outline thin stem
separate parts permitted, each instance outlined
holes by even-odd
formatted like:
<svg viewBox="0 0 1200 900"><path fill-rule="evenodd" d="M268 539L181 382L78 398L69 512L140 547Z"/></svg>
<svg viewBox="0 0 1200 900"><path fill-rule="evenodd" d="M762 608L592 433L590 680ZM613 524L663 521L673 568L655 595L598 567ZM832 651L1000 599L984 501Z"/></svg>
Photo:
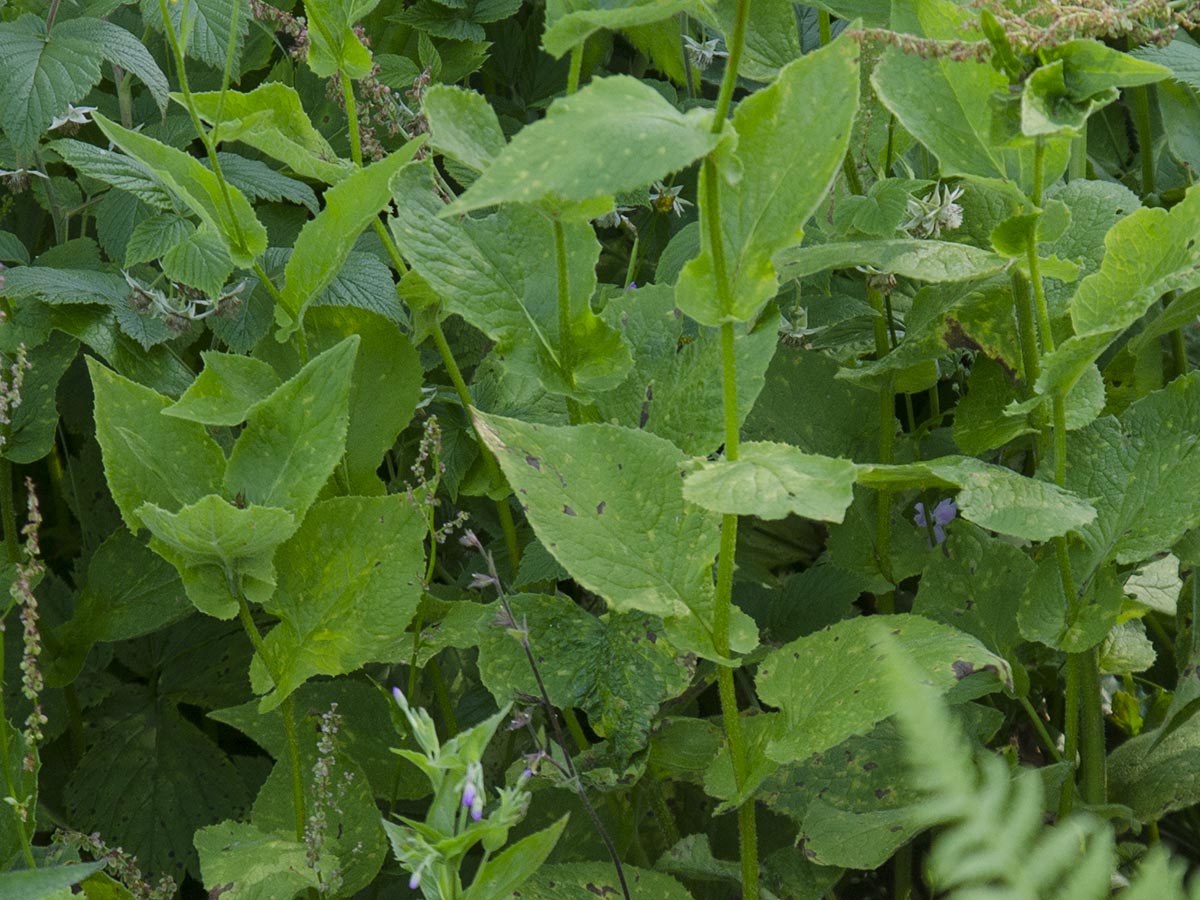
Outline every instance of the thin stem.
<svg viewBox="0 0 1200 900"><path fill-rule="evenodd" d="M339 72L339 78L341 83L344 102L348 119L351 157L356 166L361 168L363 164L361 145L361 136L357 113L356 100L354 94L352 80L343 72Z"/></svg>
<svg viewBox="0 0 1200 900"><path fill-rule="evenodd" d="M1062 761L1062 756L1050 735L1043 721L1027 697L1019 697L1019 702L1039 736L1044 749L1056 763Z"/></svg>
<svg viewBox="0 0 1200 900"><path fill-rule="evenodd" d="M680 48L685 77L685 83L688 99L695 99L696 93L693 72L687 48L687 44L684 38L689 35L688 22L688 17L686 13L679 13L680 29Z"/></svg>
<svg viewBox="0 0 1200 900"><path fill-rule="evenodd" d="M574 349L571 342L571 310L569 273L564 230L560 220L555 219L553 223L557 270L557 303L559 338L558 345L560 370L567 385L573 388L575 383L573 370L574 356Z"/></svg>
<svg viewBox="0 0 1200 900"><path fill-rule="evenodd" d="M831 41L831 21L830 12L819 8L818 13L818 30L819 42L822 47L828 45Z"/></svg>
<svg viewBox="0 0 1200 900"><path fill-rule="evenodd" d="M1105 741L1103 712L1101 708L1101 694L1099 660L1099 648L1095 647L1081 654L1081 679L1079 687L1081 692L1081 746L1082 792L1085 802L1095 805L1106 803L1107 798Z"/></svg>
<svg viewBox="0 0 1200 900"><path fill-rule="evenodd" d="M18 535L13 482L13 469L11 461L4 457L0 457L0 524L3 528L3 532L6 556L9 564L16 564L20 558L20 547Z"/></svg>
<svg viewBox="0 0 1200 900"><path fill-rule="evenodd" d="M722 130L730 109L744 45L750 5L750 0L737 0L734 23L727 45L729 54L716 105L712 128L712 133L719 134Z"/></svg>
<svg viewBox="0 0 1200 900"><path fill-rule="evenodd" d="M1085 119L1078 136L1072 139L1071 143L1068 170L1068 179L1072 181L1086 179L1087 175L1087 123Z"/></svg>
<svg viewBox="0 0 1200 900"><path fill-rule="evenodd" d="M132 103L131 80L130 74L126 72L118 65L113 62L112 66L114 83L117 90L119 112L122 126L128 129L133 129L133 112Z"/></svg>
<svg viewBox="0 0 1200 900"><path fill-rule="evenodd" d="M222 72L222 78L220 92L218 98L217 111L213 126L211 138L214 145L219 143L218 136L223 116L224 103L230 82L236 48L241 4L234 2L227 42L225 63Z"/></svg>
<svg viewBox="0 0 1200 900"><path fill-rule="evenodd" d="M1150 88L1146 86L1126 88L1127 96L1133 116L1139 146L1141 162L1141 182L1143 199L1156 192L1156 171L1153 144L1150 105Z"/></svg>
<svg viewBox="0 0 1200 900"><path fill-rule="evenodd" d="M890 492L884 489L877 492L876 551L881 574L890 582L894 583L891 570L890 531L892 511L892 500ZM884 464L890 464L894 458L895 434L895 400L890 378L880 387L879 402L879 422L880 428L879 461ZM868 285L867 292L868 302L876 313L873 320L876 359L882 359L891 350L886 302L882 291ZM878 610L884 613L894 613L894 591L886 591L878 596L876 601Z"/></svg>
<svg viewBox="0 0 1200 900"><path fill-rule="evenodd" d="M442 670L436 659L431 659L427 665L433 684L435 696L444 720L447 739L452 738L458 734L459 730L454 708Z"/></svg>
<svg viewBox="0 0 1200 900"><path fill-rule="evenodd" d="M566 90L568 96L574 94L578 90L581 77L585 40L575 45L570 52L570 65Z"/></svg>
<svg viewBox="0 0 1200 900"><path fill-rule="evenodd" d="M909 900L913 895L913 847L909 842L899 849L893 858L893 900Z"/></svg>
<svg viewBox="0 0 1200 900"><path fill-rule="evenodd" d="M1077 764L1079 741L1081 662L1078 654L1070 654L1067 659L1063 724L1064 740L1064 758L1073 769ZM1075 778L1069 777L1063 780L1058 809L1058 817L1060 821L1070 814L1074 806Z"/></svg>
<svg viewBox="0 0 1200 900"><path fill-rule="evenodd" d="M565 706L562 710L563 717L567 725L567 729L575 743L581 752L587 751L590 747L590 743L587 738L578 717L573 709Z"/></svg>

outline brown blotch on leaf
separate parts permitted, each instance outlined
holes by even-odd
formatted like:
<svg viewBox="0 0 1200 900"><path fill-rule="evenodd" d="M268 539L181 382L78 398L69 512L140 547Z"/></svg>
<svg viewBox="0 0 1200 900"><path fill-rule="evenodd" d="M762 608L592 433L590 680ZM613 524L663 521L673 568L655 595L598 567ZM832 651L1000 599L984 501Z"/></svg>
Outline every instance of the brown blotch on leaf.
<svg viewBox="0 0 1200 900"><path fill-rule="evenodd" d="M577 515L575 511L569 505L563 505L563 514L573 517Z"/></svg>
<svg viewBox="0 0 1200 900"><path fill-rule="evenodd" d="M525 462L539 472L541 468L540 460L538 457L531 455L525 455Z"/></svg>
<svg viewBox="0 0 1200 900"><path fill-rule="evenodd" d="M596 506L596 511L597 515L602 515L606 506L606 501L602 501Z"/></svg>

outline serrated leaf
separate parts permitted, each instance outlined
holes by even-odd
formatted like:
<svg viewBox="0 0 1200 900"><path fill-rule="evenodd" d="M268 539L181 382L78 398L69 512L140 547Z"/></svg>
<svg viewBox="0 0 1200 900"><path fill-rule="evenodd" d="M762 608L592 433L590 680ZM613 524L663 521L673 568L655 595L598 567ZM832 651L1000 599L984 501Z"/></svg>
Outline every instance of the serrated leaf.
<svg viewBox="0 0 1200 900"><path fill-rule="evenodd" d="M195 233L195 226L187 219L175 213L161 213L141 222L136 225L126 246L124 265L128 267L156 260Z"/></svg>
<svg viewBox="0 0 1200 900"><path fill-rule="evenodd" d="M684 496L687 501L721 514L754 515L767 520L784 518L793 514L820 521L840 522L852 499L857 470L855 464L848 460L809 454L789 445L769 442L750 442L741 444L737 461L722 458L715 461L697 460L684 483Z"/></svg>
<svg viewBox="0 0 1200 900"><path fill-rule="evenodd" d="M167 188L145 164L121 153L71 139L53 141L49 146L68 164L83 174L130 193L146 204L159 209L172 209L175 205L175 199Z"/></svg>
<svg viewBox="0 0 1200 900"><path fill-rule="evenodd" d="M884 626L935 690L944 694L969 675L985 671L994 674L998 685L1010 679L1009 666L1003 659L986 650L978 640L954 628L915 615L893 615L847 620L770 652L759 666L755 684L763 701L781 709L788 727L777 730L766 751L769 758L782 762L801 760L835 746L853 735L866 733L877 723L895 713L895 701L883 687L892 677L875 632Z"/></svg>
<svg viewBox="0 0 1200 900"><path fill-rule="evenodd" d="M165 415L207 425L237 425L245 421L250 409L281 386L279 376L269 364L255 358L211 351L201 351L204 368L192 384L176 402L164 410Z"/></svg>
<svg viewBox="0 0 1200 900"><path fill-rule="evenodd" d="M781 279L802 278L829 269L843 269L861 265L873 267L879 271L927 282L960 282L993 275L1004 270L1009 263L1003 257L969 245L936 240L919 240L892 239L884 240L837 242L787 250L775 256Z"/></svg>
<svg viewBox="0 0 1200 900"><path fill-rule="evenodd" d="M1024 477L1005 467L987 464L970 457L952 456L922 462L894 465L860 465L858 479L862 484L883 489L925 488L930 487L958 488L957 504L959 513L967 520L995 532L1025 539L1040 541L1080 529L1097 517L1096 510L1078 495L1048 482Z"/></svg>
<svg viewBox="0 0 1200 900"><path fill-rule="evenodd" d="M349 175L324 194L324 210L305 225L296 240L285 270L285 282L275 316L280 327L277 337L282 340L302 326L305 311L309 305L332 280L347 258L359 236L379 214L389 201L388 183L398 169L412 157L420 145L420 141L411 141L384 159Z"/></svg>
<svg viewBox="0 0 1200 900"><path fill-rule="evenodd" d="M200 60L219 71L224 67L229 49L229 38L236 22L231 71L240 72L242 52L253 16L247 0L190 0L186 10L188 14L188 27L186 36L181 36L181 43L185 44L187 55ZM161 33L165 30L162 12L158 0L139 0L144 23ZM180 35L184 8L182 2L166 4L175 34Z"/></svg>
<svg viewBox="0 0 1200 900"><path fill-rule="evenodd" d="M166 115L169 99L169 82L153 57L140 40L124 28L103 19L83 17L62 23L62 34L68 30L72 38L91 45L104 59L139 78L149 91L161 115Z"/></svg>
<svg viewBox="0 0 1200 900"><path fill-rule="evenodd" d="M339 497L324 501L312 507L298 531L276 552L275 563L280 572L277 590L265 607L282 621L265 637L265 648L277 683L257 678L260 691L274 688L261 702L260 711L274 708L313 675L333 676L351 673L370 662L388 662L403 656L413 643L406 631L423 593L425 520L423 509L409 501L403 493L382 497Z"/></svg>
<svg viewBox="0 0 1200 900"><path fill-rule="evenodd" d="M218 157L223 175L228 182L240 190L252 201L265 200L275 202L283 200L303 206L315 215L320 208L316 195L307 184L279 173L260 160L250 159L230 152L219 152ZM201 161L208 167L208 161Z"/></svg>
<svg viewBox="0 0 1200 900"><path fill-rule="evenodd" d="M372 62L371 54L351 28L377 5L378 0L305 0L310 42L307 63L314 73L323 78L327 78L337 72L352 79L358 79L370 74Z"/></svg>
<svg viewBox="0 0 1200 900"><path fill-rule="evenodd" d="M268 601L276 584L273 560L275 549L296 531L296 519L289 510L259 505L240 508L216 495L210 495L173 513L149 503L141 505L136 513L152 534L151 548L178 569L189 598L201 612L219 619L229 619L238 614L240 596L260 604Z"/></svg>
<svg viewBox="0 0 1200 900"><path fill-rule="evenodd" d="M14 463L27 464L42 459L52 450L59 418L56 397L57 388L64 374L75 358L80 344L73 338L55 331L46 342L29 352L29 361L32 367L25 375L20 392L20 405L14 409L10 408L7 438L0 447L0 455Z"/></svg>
<svg viewBox="0 0 1200 900"><path fill-rule="evenodd" d="M698 109L683 115L652 88L626 75L595 79L575 94L552 103L545 118L523 128L476 181L442 215L453 215L503 203L574 202L590 201L639 188L685 166L712 150L720 140L708 130L709 113Z"/></svg>
<svg viewBox="0 0 1200 900"><path fill-rule="evenodd" d="M613 31L654 23L671 18L681 12L695 10L694 0L617 0L613 2L598 2L594 0L549 0L546 7L546 22L541 45L553 57L560 58L582 43L591 35L602 30Z"/></svg>
<svg viewBox="0 0 1200 900"><path fill-rule="evenodd" d="M128 154L151 170L159 180L182 199L193 213L223 238L235 264L250 267L267 248L267 234L246 197L233 186L223 188L217 177L196 158L145 135L126 129L96 112L92 118L107 137Z"/></svg>
<svg viewBox="0 0 1200 900"><path fill-rule="evenodd" d="M345 451L351 378L359 338L352 335L313 359L302 370L249 410L245 427L235 443L224 473L224 484L230 497L242 492L250 504L290 509L302 518Z"/></svg>
<svg viewBox="0 0 1200 900"><path fill-rule="evenodd" d="M1200 797L1200 755L1196 752L1200 743L1200 717L1194 716L1164 736L1154 729L1132 738L1113 751L1108 758L1108 773L1111 801L1129 806L1135 817L1142 821L1154 821L1168 813L1192 806Z"/></svg>
<svg viewBox="0 0 1200 900"><path fill-rule="evenodd" d="M435 84L426 91L422 103L422 111L429 124L432 148L476 172L483 172L505 148L506 140L495 112L483 95L446 84Z"/></svg>
<svg viewBox="0 0 1200 900"><path fill-rule="evenodd" d="M407 312L399 300L391 269L376 256L360 251L350 251L342 267L329 284L312 302L306 321L313 328L312 309L318 307L348 307L375 313L396 324L408 324Z"/></svg>
<svg viewBox="0 0 1200 900"><path fill-rule="evenodd" d="M709 163L718 166L716 180L722 214L722 237L728 277L727 292L721 289L712 247L714 239L702 221L701 254L684 267L676 286L678 303L684 312L705 326L750 319L778 291L778 274L771 260L775 254L802 241L804 226L829 189L846 153L859 94L858 45L846 38L787 65L772 84L740 103L732 121L738 144L727 161ZM708 179L701 179L700 207L719 198L708 198ZM822 130L813 130L809 122L822 121ZM733 184L732 170L740 170L742 176Z"/></svg>
<svg viewBox="0 0 1200 900"><path fill-rule="evenodd" d="M541 542L580 584L604 597L615 612L641 611L667 619L669 639L679 648L714 657L710 634L714 591L711 568L719 544L719 516L685 502L682 490L683 454L669 442L644 432L601 424L572 427L541 426L476 413L476 427L501 464ZM756 632L748 617L734 609L732 648L744 653L756 644Z"/></svg>
<svg viewBox="0 0 1200 900"><path fill-rule="evenodd" d="M266 833L248 823L225 822L198 830L194 838L203 884L225 900L289 900L305 889L317 889L319 878L307 862L305 845Z"/></svg>
<svg viewBox="0 0 1200 900"><path fill-rule="evenodd" d="M4 296L16 300L34 298L48 304L101 304L107 306L117 307L126 303L130 294L129 284L119 275L85 269L60 269L37 266L23 266L5 270Z"/></svg>
<svg viewBox="0 0 1200 900"><path fill-rule="evenodd" d="M176 510L218 490L225 467L225 458L221 449L201 425L164 416L161 412L172 403L167 397L115 373L89 357L88 364L95 400L96 436L102 450L108 486L126 524L136 533L143 524L136 511L142 504L148 502L165 509Z"/></svg>
<svg viewBox="0 0 1200 900"><path fill-rule="evenodd" d="M313 125L295 89L280 82L267 82L249 92L219 91L192 93L192 100L201 118L216 127L216 134L224 141L240 141L284 163L296 174L328 184L335 184L354 170L350 161L340 160L326 139Z"/></svg>
<svg viewBox="0 0 1200 900"><path fill-rule="evenodd" d="M222 238L208 226L203 225L164 253L161 262L163 272L171 280L199 290L208 298L218 298L235 267Z"/></svg>
<svg viewBox="0 0 1200 900"><path fill-rule="evenodd" d="M661 635L662 623L658 618L639 613L610 613L604 620L589 614L574 603L556 596L516 595L509 600L515 618L528 631L531 649L539 661L540 674L553 704L561 708L582 708L596 732L609 740L614 752L625 757L643 748L653 720L661 704L686 690L692 670ZM480 678L501 706L520 693L537 693L538 689L520 642L506 630L492 628L480 640Z"/></svg>

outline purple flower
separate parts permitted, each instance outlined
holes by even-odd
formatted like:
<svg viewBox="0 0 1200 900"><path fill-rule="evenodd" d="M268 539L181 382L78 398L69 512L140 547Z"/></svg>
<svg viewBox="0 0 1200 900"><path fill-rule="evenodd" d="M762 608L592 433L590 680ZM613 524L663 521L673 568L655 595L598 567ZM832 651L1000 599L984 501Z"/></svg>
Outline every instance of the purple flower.
<svg viewBox="0 0 1200 900"><path fill-rule="evenodd" d="M421 880L421 876L420 871L416 871L411 875L408 885L411 890L415 890L419 888Z"/></svg>
<svg viewBox="0 0 1200 900"><path fill-rule="evenodd" d="M957 507L955 501L951 498L945 498L936 505L932 513L932 530L936 544L942 544L946 538L944 527L957 517ZM914 523L919 527L926 528L930 527L926 517L926 510L923 503L919 502L915 504ZM929 543L931 549L933 544Z"/></svg>
<svg viewBox="0 0 1200 900"><path fill-rule="evenodd" d="M462 794L461 802L464 807L470 807L474 804L477 794L475 787L472 783L468 782L464 788Z"/></svg>

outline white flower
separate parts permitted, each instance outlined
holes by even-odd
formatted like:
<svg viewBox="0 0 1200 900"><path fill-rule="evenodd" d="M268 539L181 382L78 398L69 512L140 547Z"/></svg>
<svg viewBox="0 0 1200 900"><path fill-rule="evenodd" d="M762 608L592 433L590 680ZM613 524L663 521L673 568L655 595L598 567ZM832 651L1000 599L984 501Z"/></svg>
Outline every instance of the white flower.
<svg viewBox="0 0 1200 900"><path fill-rule="evenodd" d="M684 208L693 204L679 196L682 190L682 185L667 187L660 181L654 181L649 193L649 199L654 210L663 214L673 212L681 216Z"/></svg>
<svg viewBox="0 0 1200 900"><path fill-rule="evenodd" d="M54 118L49 126L49 130L55 130L69 123L82 125L90 122L89 115L97 110L97 108L88 106L78 107L69 104L65 114Z"/></svg>
<svg viewBox="0 0 1200 900"><path fill-rule="evenodd" d="M963 208L955 202L963 193L962 187L935 186L933 191L920 199L909 197L906 208L906 218L899 227L915 237L939 237L942 230L953 230L961 226L963 219Z"/></svg>
<svg viewBox="0 0 1200 900"><path fill-rule="evenodd" d="M701 70L706 69L715 58L727 58L729 54L725 51L717 50L719 39L712 39L701 42L697 41L688 35L684 35L683 40L688 57L693 66Z"/></svg>

